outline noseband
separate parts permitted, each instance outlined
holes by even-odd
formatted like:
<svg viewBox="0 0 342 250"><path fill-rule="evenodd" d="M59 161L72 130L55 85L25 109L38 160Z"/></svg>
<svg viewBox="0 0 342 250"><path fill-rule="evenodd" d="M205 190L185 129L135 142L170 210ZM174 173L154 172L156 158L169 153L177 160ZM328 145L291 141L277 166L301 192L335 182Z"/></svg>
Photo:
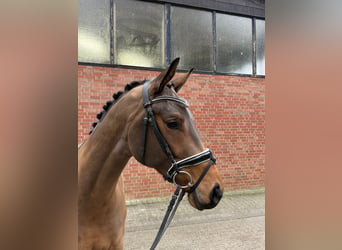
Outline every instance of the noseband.
<svg viewBox="0 0 342 250"><path fill-rule="evenodd" d="M142 91L143 103L145 110L144 124L143 143L141 157L142 155L142 163L145 164L145 157L147 134L147 126L149 122L153 129L155 135L163 151L167 156L171 162L171 166L164 177L164 179L182 188L190 188L188 192L190 193L194 191L200 183L212 165L215 164L216 160L211 151L207 149L199 153L183 159L178 161L176 161L174 156L167 142L163 136L159 128L157 123L151 106L155 103L165 101L171 101L179 104L186 108L190 106L185 99L171 96L160 96L155 98L151 100L149 96L148 91L150 81L145 81ZM187 167L192 166L196 166L209 160L208 164L196 182L197 183L193 183L191 174L184 169ZM188 184L183 186L176 184L176 176L179 174L183 174L188 175L190 180Z"/></svg>

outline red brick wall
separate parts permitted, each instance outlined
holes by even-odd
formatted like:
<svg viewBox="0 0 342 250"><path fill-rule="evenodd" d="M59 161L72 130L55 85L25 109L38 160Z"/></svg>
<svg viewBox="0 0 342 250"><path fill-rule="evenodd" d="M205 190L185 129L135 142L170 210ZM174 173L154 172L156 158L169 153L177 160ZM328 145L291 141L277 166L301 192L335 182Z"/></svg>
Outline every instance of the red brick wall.
<svg viewBox="0 0 342 250"><path fill-rule="evenodd" d="M187 83L178 94L189 101L192 112L203 143L213 151L217 159L217 166L224 181L226 190L244 189L264 186L265 170L265 78L259 78L217 75L192 74ZM158 75L158 71L88 66L79 65L78 70L79 85L78 90L78 142L82 141L87 137L92 122L96 121L96 115L102 108L106 101L112 99L112 94L124 88L125 84L135 80L151 79ZM123 173L125 185L126 199L161 196L170 195L174 189L173 185L163 181L162 177L154 170L141 165L131 158Z"/></svg>

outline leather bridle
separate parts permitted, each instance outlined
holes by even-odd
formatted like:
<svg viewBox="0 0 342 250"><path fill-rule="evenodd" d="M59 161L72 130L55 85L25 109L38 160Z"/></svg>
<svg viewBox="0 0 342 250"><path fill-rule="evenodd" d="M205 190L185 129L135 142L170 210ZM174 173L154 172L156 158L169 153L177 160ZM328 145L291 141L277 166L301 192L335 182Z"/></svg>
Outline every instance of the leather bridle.
<svg viewBox="0 0 342 250"><path fill-rule="evenodd" d="M150 81L145 81L142 91L143 105L145 109L144 125L143 142L141 154L142 163L145 164L146 142L147 138L148 124L150 123L153 129L153 131L163 151L167 156L170 161L171 166L164 176L164 179L177 186L176 190L173 195L161 225L153 243L150 249L155 249L160 240L170 223L186 191L184 190L188 188L187 192L190 193L194 192L209 170L211 166L215 164L216 160L211 151L208 148L201 152L178 161L177 162L167 142L161 132L156 121L155 116L152 109L152 105L158 102L167 101L171 101L179 104L185 108L188 108L189 104L185 99L171 96L160 96L153 99L150 99L148 91L150 83ZM193 179L191 175L185 168L191 166L196 166L207 161L209 162L195 183L193 183ZM179 174L186 174L189 178L189 183L186 185L179 185L176 181L176 176ZM172 88L172 83L168 83L168 87Z"/></svg>
<svg viewBox="0 0 342 250"><path fill-rule="evenodd" d="M212 150L207 149L197 154L188 157L178 161L176 161L174 156L167 142L161 132L156 121L155 116L152 109L152 105L155 103L165 101L171 101L177 103L181 105L185 108L189 107L188 102L184 99L176 97L170 96L160 96L153 99L150 99L148 92L150 81L146 81L142 89L143 105L146 110L144 120L144 125L143 142L141 155L142 163L145 164L145 157L146 147L147 133L148 123L150 123L153 129L155 135L163 151L167 156L170 161L171 165L167 172L164 176L164 179L182 188L190 188L189 193L193 192L202 180L212 165L215 164L216 160L211 151ZM192 166L196 166L207 161L209 161L208 165L203 171L201 175L195 183L192 182L193 179L190 173L185 170L186 167ZM184 174L189 176L190 182L186 185L178 185L176 182L176 176L179 174Z"/></svg>

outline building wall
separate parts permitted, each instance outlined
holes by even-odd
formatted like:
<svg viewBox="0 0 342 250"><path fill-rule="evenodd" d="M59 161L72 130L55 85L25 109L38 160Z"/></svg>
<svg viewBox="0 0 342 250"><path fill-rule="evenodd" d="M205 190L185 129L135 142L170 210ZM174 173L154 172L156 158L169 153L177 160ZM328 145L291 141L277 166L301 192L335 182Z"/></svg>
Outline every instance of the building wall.
<svg viewBox="0 0 342 250"><path fill-rule="evenodd" d="M186 84L178 94L189 101L195 122L204 145L212 150L217 160L217 166L225 184L225 190L232 190L259 187L263 187L265 179L265 78L260 78L220 75L210 75L193 73ZM151 79L158 75L158 71L79 65L78 70L79 88L78 97L78 143L82 142L88 135L92 123L97 120L96 115L107 101L111 99L113 93L123 89L126 84L134 80ZM154 170L141 165L132 158L123 172L125 187L126 199L131 199L147 197L155 197L169 195L173 192L174 186L166 181Z"/></svg>

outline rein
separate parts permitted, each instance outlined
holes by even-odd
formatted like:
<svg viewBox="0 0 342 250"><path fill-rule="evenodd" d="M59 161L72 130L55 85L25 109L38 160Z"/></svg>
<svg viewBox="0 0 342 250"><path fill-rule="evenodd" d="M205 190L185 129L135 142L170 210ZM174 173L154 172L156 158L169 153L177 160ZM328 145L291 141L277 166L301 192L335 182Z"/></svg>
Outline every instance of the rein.
<svg viewBox="0 0 342 250"><path fill-rule="evenodd" d="M208 148L201 152L178 161L177 162L167 142L163 136L158 126L151 106L155 103L163 101L170 101L175 102L187 108L190 106L185 99L171 96L160 96L151 100L148 93L150 81L145 81L142 91L143 103L145 110L144 125L143 142L141 154L142 163L145 164L146 145L148 124L150 123L153 129L153 131L163 151L167 156L171 162L171 166L164 177L165 180L176 185L177 187L173 195L161 225L154 241L150 249L155 249L161 238L172 220L180 202L183 198L185 193L185 189L189 187L188 193L194 192L209 170L211 166L215 164L216 160L211 151ZM196 183L192 183L192 177L190 173L185 170L186 167L199 165L205 161L209 161L206 167L202 172ZM186 174L191 179L187 185L178 185L176 182L176 178L177 174Z"/></svg>
<svg viewBox="0 0 342 250"><path fill-rule="evenodd" d="M154 250L159 242L163 235L173 218L178 207L178 206L183 198L185 193L185 191L183 188L182 190L180 194L179 194L181 187L179 186L178 185L171 199L167 209L166 213L160 226L159 230L151 247L150 250Z"/></svg>

